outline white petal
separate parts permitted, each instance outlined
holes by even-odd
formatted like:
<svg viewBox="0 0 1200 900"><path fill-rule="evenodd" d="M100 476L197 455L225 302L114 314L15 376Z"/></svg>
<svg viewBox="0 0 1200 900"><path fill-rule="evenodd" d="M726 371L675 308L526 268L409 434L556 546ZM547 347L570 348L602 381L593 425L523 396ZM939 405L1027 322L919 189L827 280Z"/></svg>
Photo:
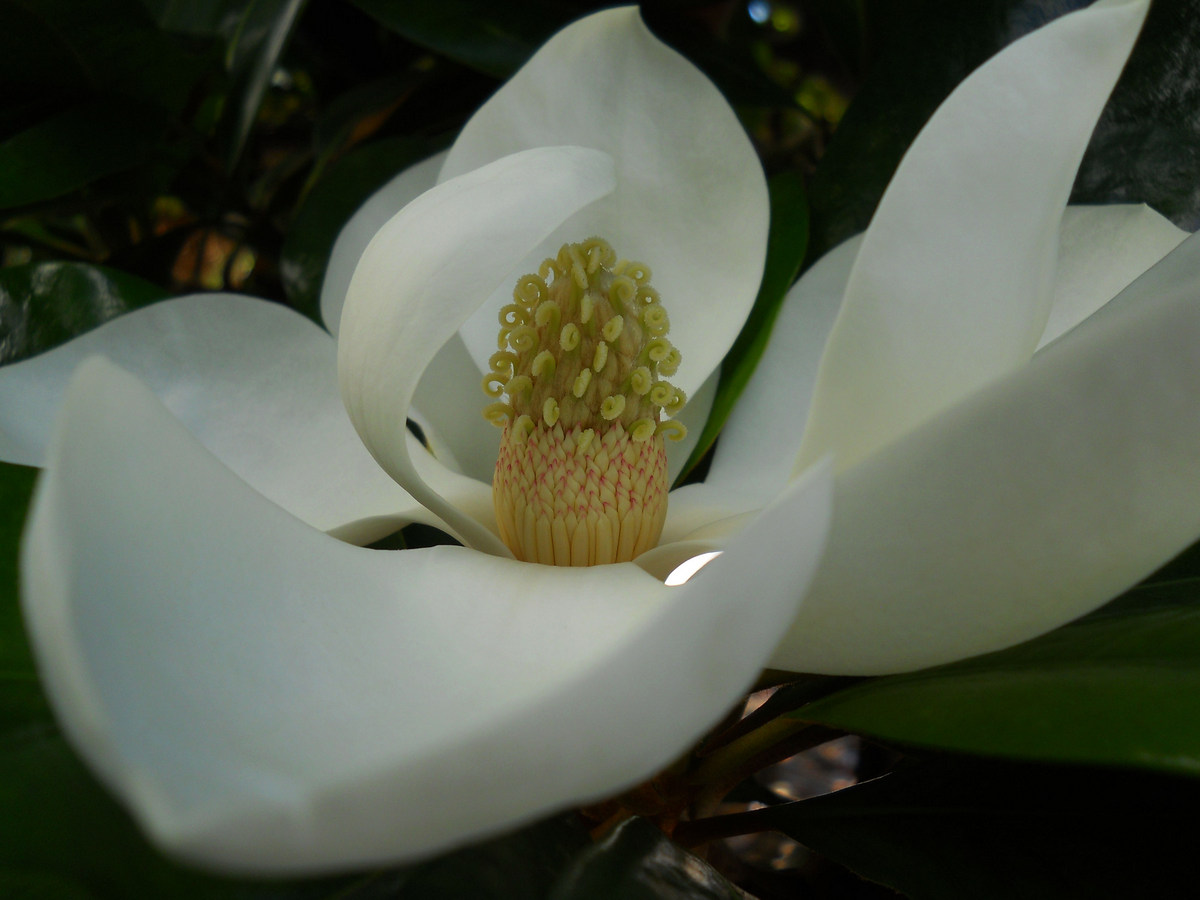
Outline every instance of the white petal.
<svg viewBox="0 0 1200 900"><path fill-rule="evenodd" d="M1200 536L1200 263L1200 237L1192 237L1095 316L1040 353L1027 367L934 419L838 478L830 544L817 579L773 664L795 670L853 674L874 674L920 668L999 648L1032 637L1096 607L1131 586Z"/></svg>
<svg viewBox="0 0 1200 900"><path fill-rule="evenodd" d="M211 866L267 872L310 871L387 862L427 854L626 787L663 768L723 714L756 674L794 610L815 564L829 512L829 473L795 489L685 586L670 589L631 564L572 570L519 563L455 547L393 552L363 550L311 530L254 494L200 448L133 378L95 359L72 384L23 547L23 602L45 684L69 739L164 847Z"/></svg>
<svg viewBox="0 0 1200 900"><path fill-rule="evenodd" d="M1189 235L1146 205L1067 206L1059 235L1059 255L1054 288L1053 305L1038 348L1046 345L1087 318L1183 241Z"/></svg>
<svg viewBox="0 0 1200 900"><path fill-rule="evenodd" d="M819 259L789 291L781 308L763 356L722 431L705 483L739 495L738 506L742 509L758 508L769 502L790 479L808 416L820 358L841 304L846 282L863 238L856 235Z"/></svg>
<svg viewBox="0 0 1200 900"><path fill-rule="evenodd" d="M665 446L668 463L668 484L673 483L680 474L691 453L695 447L712 408L716 395L720 374L717 369L688 398L685 406L676 418L687 429L683 439L679 441L666 440Z"/></svg>
<svg viewBox="0 0 1200 900"><path fill-rule="evenodd" d="M264 495L320 530L336 529L347 540L371 540L411 520L437 521L381 471L364 448L342 408L336 381L336 350L333 340L310 321L276 304L233 295L204 294L172 299L123 315L57 348L22 362L0 368L0 455L10 461L39 466L69 377L81 361L94 354L104 355L141 377L208 449Z"/></svg>
<svg viewBox="0 0 1200 900"><path fill-rule="evenodd" d="M543 257L555 255L561 243L598 235L610 241L619 255L647 263L672 319L671 340L682 350L682 363L673 381L690 396L722 360L749 312L762 277L769 213L767 189L758 158L731 108L709 80L684 58L648 32L634 6L591 14L555 35L470 119L452 148L440 180L459 175L510 153L532 147L564 143L605 150L617 163L617 187L611 196L565 222L526 258L521 272L536 271ZM512 284L505 284L463 331L469 349L481 368L494 350L497 310L511 299Z"/></svg>
<svg viewBox="0 0 1200 900"><path fill-rule="evenodd" d="M439 460L471 477L490 484L494 472L500 437L499 431L486 420L482 413L490 401L480 388L479 372L460 335L454 334L436 354L419 381L410 415L427 433Z"/></svg>
<svg viewBox="0 0 1200 900"><path fill-rule="evenodd" d="M902 160L869 227L848 284L846 298L821 365L812 413L801 451L801 465L834 451L839 469L847 468L970 392L1025 363L1035 349L1048 317L1058 224L1092 128L1134 42L1148 6L1146 0L1102 0L1085 10L1065 15L1007 47L967 78L939 108Z"/></svg>
<svg viewBox="0 0 1200 900"><path fill-rule="evenodd" d="M819 357L833 325L861 239L858 235L828 253L809 269L787 295L765 352L751 380L723 430L705 483L740 493L742 508L757 508L770 500L791 476L807 418ZM1085 319L1188 236L1145 205L1113 205L1109 206L1067 206L1060 228L1053 305L1041 343L1042 347Z"/></svg>
<svg viewBox="0 0 1200 900"><path fill-rule="evenodd" d="M442 152L407 168L372 195L354 214L342 228L331 252L321 289L320 306L323 321L332 335L337 336L345 294L360 257L374 235L390 218L411 201L434 185L447 153Z"/></svg>
<svg viewBox="0 0 1200 900"><path fill-rule="evenodd" d="M420 196L384 225L363 253L348 289L338 342L339 377L344 403L365 444L386 471L435 514L467 545L503 556L511 554L490 529L445 501L419 476L408 453L405 419L418 382L439 348L446 344L495 287L519 276L511 267L564 218L613 189L612 161L602 152L576 147L545 147L516 154L442 184Z"/></svg>

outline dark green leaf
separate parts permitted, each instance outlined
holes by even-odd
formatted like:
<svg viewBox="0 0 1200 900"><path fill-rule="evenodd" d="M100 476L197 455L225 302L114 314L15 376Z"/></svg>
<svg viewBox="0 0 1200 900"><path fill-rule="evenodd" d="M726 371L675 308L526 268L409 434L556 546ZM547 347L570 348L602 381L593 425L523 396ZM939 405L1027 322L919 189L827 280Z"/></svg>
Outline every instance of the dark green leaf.
<svg viewBox="0 0 1200 900"><path fill-rule="evenodd" d="M396 138L379 141L350 152L333 166L308 194L288 230L281 256L281 276L290 301L297 310L320 322L319 295L330 252L341 228L363 201L404 168L436 151L438 145L415 139Z"/></svg>
<svg viewBox="0 0 1200 900"><path fill-rule="evenodd" d="M0 734L0 886L15 884L65 891L45 894L54 897L90 896L107 900L142 900L147 897L210 900L327 900L389 896L365 891L371 880L338 878L301 881L266 881L232 880L207 875L164 859L143 837L128 816L91 777L47 722Z"/></svg>
<svg viewBox="0 0 1200 900"><path fill-rule="evenodd" d="M0 268L0 363L13 362L44 351L97 326L120 314L166 297L164 290L135 276L102 267L78 263L49 262Z"/></svg>
<svg viewBox="0 0 1200 900"><path fill-rule="evenodd" d="M103 101L93 100L34 125L0 144L0 208L10 208L52 199L85 186L105 176L132 168L145 162L158 144L166 129L166 117L158 111L121 98L111 98Z"/></svg>
<svg viewBox="0 0 1200 900"><path fill-rule="evenodd" d="M167 31L185 34L208 36L222 36L230 34L236 27L236 23L252 0L142 0L143 4L151 14L160 27Z"/></svg>
<svg viewBox="0 0 1200 900"><path fill-rule="evenodd" d="M551 900L720 900L741 900L742 894L705 862L672 842L659 829L642 819L631 819L619 826L607 839L583 853L566 873L551 895Z"/></svg>
<svg viewBox="0 0 1200 900"><path fill-rule="evenodd" d="M79 0L24 0L0 4L0 83L6 88L6 103L20 97L44 112L53 103L77 103L91 96L120 96L149 107L175 111L182 109L190 91L211 60L208 45L185 44L159 31L144 7L136 0L107 0L104 4Z"/></svg>
<svg viewBox="0 0 1200 900"><path fill-rule="evenodd" d="M710 414L694 450L683 470L685 474L699 461L712 445L749 380L765 349L781 305L798 272L806 251L808 238L808 209L802 179L798 173L789 172L773 176L769 181L771 220L765 267L761 286L747 321L721 365L718 387Z"/></svg>
<svg viewBox="0 0 1200 900"><path fill-rule="evenodd" d="M1124 765L1193 774L1200 772L1200 578L1141 587L1104 611L1017 647L926 671L875 679L821 699L803 709L802 718L851 731L916 745L1035 760Z"/></svg>
<svg viewBox="0 0 1200 900"><path fill-rule="evenodd" d="M521 0L500 5L484 0L440 0L434 3L414 3L409 0L352 0L354 4L385 26L410 40L484 73L497 77L505 77L521 65L544 40L560 27L575 17L572 12L546 0Z"/></svg>
<svg viewBox="0 0 1200 900"><path fill-rule="evenodd" d="M836 793L763 810L758 814L761 827L777 829L866 877L903 892L913 900L1126 900L1133 897L1182 898L1195 896L1195 808L1200 799L1200 783L1150 774L950 760L914 765Z"/></svg>
<svg viewBox="0 0 1200 900"><path fill-rule="evenodd" d="M590 842L587 830L573 815L546 820L496 839L475 845L406 870L399 890L394 894L395 900L543 900L563 870Z"/></svg>
<svg viewBox="0 0 1200 900"><path fill-rule="evenodd" d="M0 463L0 678L10 677L22 683L12 688L13 695L5 694L0 700L0 706L6 709L11 703L24 708L26 701L27 681L33 677L32 659L25 636L18 601L18 560L19 542L37 471L29 467Z"/></svg>
<svg viewBox="0 0 1200 900"><path fill-rule="evenodd" d="M284 48L306 0L251 0L245 9L230 40L226 55L231 78L231 83L222 129L227 167L232 169L240 155L275 70L278 59Z"/></svg>

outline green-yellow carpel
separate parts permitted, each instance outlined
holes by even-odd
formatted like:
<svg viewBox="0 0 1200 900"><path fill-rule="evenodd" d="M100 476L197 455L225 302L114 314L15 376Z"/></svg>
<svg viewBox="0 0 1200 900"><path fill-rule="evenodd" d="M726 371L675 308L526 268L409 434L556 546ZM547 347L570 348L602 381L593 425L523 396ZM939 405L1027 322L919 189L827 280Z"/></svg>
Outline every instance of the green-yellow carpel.
<svg viewBox="0 0 1200 900"><path fill-rule="evenodd" d="M680 353L666 338L670 322L644 264L618 259L610 245L598 237L565 245L535 273L518 278L513 303L501 308L498 347L482 387L489 397L500 398L485 409L484 416L503 429L493 484L493 499L501 537L518 559L554 565L590 565L629 561L658 543L666 516L668 484L664 437L681 440L687 430L674 418L685 403L683 392L659 377L677 371Z"/></svg>

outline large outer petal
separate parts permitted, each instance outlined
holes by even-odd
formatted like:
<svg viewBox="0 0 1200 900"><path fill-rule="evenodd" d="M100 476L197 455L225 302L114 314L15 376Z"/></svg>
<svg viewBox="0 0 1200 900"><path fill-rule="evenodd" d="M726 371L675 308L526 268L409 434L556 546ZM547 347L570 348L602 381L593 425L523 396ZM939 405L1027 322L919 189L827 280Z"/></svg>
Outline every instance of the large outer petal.
<svg viewBox="0 0 1200 900"><path fill-rule="evenodd" d="M729 707L753 678L791 617L816 563L829 511L829 473L793 490L687 585L670 589L631 564L575 570L524 564L454 547L388 553L351 547L311 530L253 492L201 449L135 379L96 359L73 380L23 549L23 603L45 684L70 740L162 845L195 860L236 870L309 871L419 856L627 786L665 766Z"/></svg>
<svg viewBox="0 0 1200 900"><path fill-rule="evenodd" d="M467 545L501 556L512 555L493 532L491 515L485 524L448 503L417 469L409 453L405 421L419 379L439 350L496 287L520 275L511 268L565 217L613 190L612 160L599 151L575 147L544 147L515 154L442 184L418 197L384 225L364 251L347 292L338 339L339 379L346 408L365 444L386 471L435 514ZM441 465L431 457L424 461L431 472Z"/></svg>
<svg viewBox="0 0 1200 900"><path fill-rule="evenodd" d="M603 149L617 162L617 187L612 195L568 220L524 260L522 271L536 271L542 257L554 255L562 242L597 234L609 240L620 255L647 263L672 319L671 340L682 350L683 362L672 382L691 395L720 363L749 312L761 280L769 215L768 195L759 160L730 106L703 73L648 32L634 6L591 14L555 35L470 119L453 146L440 179L456 176L513 152L542 145L567 144ZM505 284L463 329L468 346L481 367L494 350L497 310L511 299L512 284Z"/></svg>
<svg viewBox="0 0 1200 900"><path fill-rule="evenodd" d="M1027 367L946 412L838 478L830 544L812 589L773 663L794 670L855 674L874 674L920 668L1003 647L1045 631L1112 599L1200 536L1200 236L1193 236L1085 323L1041 352Z"/></svg>
<svg viewBox="0 0 1200 900"><path fill-rule="evenodd" d="M848 468L962 397L1026 362L1034 351L1048 317L1059 221L1090 133L1131 49L1147 9L1148 0L1101 0L1089 8L1058 19L1007 47L968 77L939 108L904 157L871 222L847 286L846 297L823 358L799 466L834 452L839 470Z"/></svg>
<svg viewBox="0 0 1200 900"><path fill-rule="evenodd" d="M413 519L434 522L433 517L383 473L365 450L341 405L336 378L336 350L333 340L310 321L278 305L235 295L206 294L175 298L126 314L41 355L0 369L0 456L10 461L40 466L65 387L79 362L96 353L106 356L141 377L206 447L261 493L312 525L353 540L372 540Z"/></svg>

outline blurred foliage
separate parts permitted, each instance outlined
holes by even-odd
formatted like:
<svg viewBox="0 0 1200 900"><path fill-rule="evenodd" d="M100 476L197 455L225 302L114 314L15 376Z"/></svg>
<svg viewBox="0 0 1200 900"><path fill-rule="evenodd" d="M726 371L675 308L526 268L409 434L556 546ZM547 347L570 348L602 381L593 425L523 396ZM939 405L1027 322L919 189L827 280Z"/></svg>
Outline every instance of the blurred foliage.
<svg viewBox="0 0 1200 900"><path fill-rule="evenodd" d="M736 764L731 796L763 807L667 838L679 808L641 795L621 798L634 819L559 817L406 869L319 880L258 883L213 877L163 859L71 753L53 725L19 621L15 549L34 482L33 469L0 464L0 895L52 898L199 897L246 898L704 898L736 895L707 860L757 897L1041 897L1172 896L1195 829L1186 816L1195 803L1200 551L1193 550L1106 611L1028 645L926 673L875 680L806 679L782 688L746 722L786 734L749 759L762 765L847 729L874 736L861 757L859 776L891 774L824 798L790 804ZM314 319L329 250L341 226L365 198L408 165L446 145L473 110L554 30L603 2L572 0L0 0L0 329L0 361L30 356L138 306L186 291L233 289L287 304ZM1000 47L1086 0L724 0L645 0L641 11L651 29L703 69L734 104L771 175L772 233L766 276L753 315L726 362L708 446L761 353L781 298L802 265L866 225L904 150L953 85ZM1200 225L1199 0L1155 0L1144 35L1099 125L1075 187L1075 200L1145 200L1186 228ZM711 839L740 831L779 830L808 845L791 867L756 868ZM746 726L715 735L679 772L696 771L747 736Z"/></svg>

